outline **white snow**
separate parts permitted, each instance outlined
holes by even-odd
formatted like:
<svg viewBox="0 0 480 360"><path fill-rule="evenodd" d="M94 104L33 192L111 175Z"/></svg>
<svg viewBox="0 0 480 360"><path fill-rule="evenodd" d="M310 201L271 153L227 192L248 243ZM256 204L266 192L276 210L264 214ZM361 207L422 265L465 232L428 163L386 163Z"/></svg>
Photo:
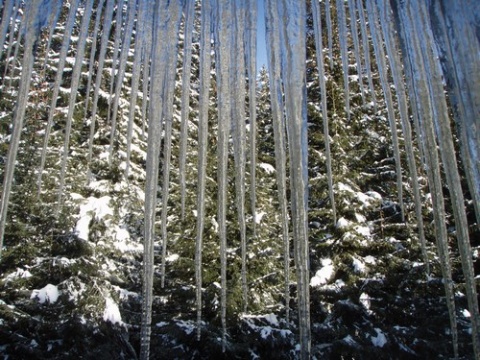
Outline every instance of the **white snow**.
<svg viewBox="0 0 480 360"><path fill-rule="evenodd" d="M355 272L358 273L363 273L366 271L366 267L364 263L360 260L356 258L353 258L352 264Z"/></svg>
<svg viewBox="0 0 480 360"><path fill-rule="evenodd" d="M258 166L262 168L267 174L271 174L275 172L275 168L271 165L266 163L260 163Z"/></svg>
<svg viewBox="0 0 480 360"><path fill-rule="evenodd" d="M110 196L104 196L100 198L89 197L86 201L80 208L80 214L79 219L75 228L78 238L85 240L88 240L90 231L89 226L91 221L95 216L95 219L100 220L104 218L108 215L113 215L113 210L110 206L110 202L111 200Z"/></svg>
<svg viewBox="0 0 480 360"><path fill-rule="evenodd" d="M58 299L60 293L56 285L48 284L43 288L38 290L33 290L30 299L37 299L43 305L46 301L47 302L51 304L55 303Z"/></svg>
<svg viewBox="0 0 480 360"><path fill-rule="evenodd" d="M359 301L364 307L367 311L367 312L371 313L370 309L371 303L370 296L366 293L362 293L359 298Z"/></svg>
<svg viewBox="0 0 480 360"><path fill-rule="evenodd" d="M260 224L262 219L266 214L266 212L259 212L255 214L255 222L256 224Z"/></svg>
<svg viewBox="0 0 480 360"><path fill-rule="evenodd" d="M387 342L386 336L384 334L380 329L376 328L375 329L376 333L377 331L377 336L375 337L372 336L371 339L373 345L377 347L383 348L383 347Z"/></svg>
<svg viewBox="0 0 480 360"><path fill-rule="evenodd" d="M20 268L16 268L18 269L14 272L6 276L5 280L5 284L11 281L13 281L17 279L23 278L25 279L31 277L32 275L28 270L24 270Z"/></svg>
<svg viewBox="0 0 480 360"><path fill-rule="evenodd" d="M118 306L114 301L114 300L109 297L105 297L105 309L103 314L103 318L105 322L112 322L110 323L115 324L117 323L121 325L123 323L122 321L120 312Z"/></svg>
<svg viewBox="0 0 480 360"><path fill-rule="evenodd" d="M350 226L351 222L346 219L343 217L341 217L337 222L336 227L339 229L344 229Z"/></svg>
<svg viewBox="0 0 480 360"><path fill-rule="evenodd" d="M331 259L322 259L322 266L311 279L310 282L310 286L315 287L321 286L326 284L332 279L334 274L335 274L335 271L333 263Z"/></svg>

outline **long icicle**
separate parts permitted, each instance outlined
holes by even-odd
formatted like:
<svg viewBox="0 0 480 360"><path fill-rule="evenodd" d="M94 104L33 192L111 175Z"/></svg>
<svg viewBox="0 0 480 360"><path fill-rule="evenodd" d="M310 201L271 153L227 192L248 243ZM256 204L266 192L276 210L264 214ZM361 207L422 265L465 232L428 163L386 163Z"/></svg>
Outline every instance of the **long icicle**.
<svg viewBox="0 0 480 360"><path fill-rule="evenodd" d="M2 56L3 50L3 45L5 42L6 35L10 24L15 0L6 0L4 5L3 8L2 19L0 25L0 40L2 45L0 48L0 57Z"/></svg>
<svg viewBox="0 0 480 360"><path fill-rule="evenodd" d="M377 102L375 88L373 81L373 76L371 66L370 48L370 44L368 36L365 13L363 5L362 0L357 0L357 7L360 22L360 26L362 43L363 53L365 62L365 66L367 74L367 80L369 88L370 95L372 99L374 107L375 113L378 107Z"/></svg>
<svg viewBox="0 0 480 360"><path fill-rule="evenodd" d="M250 157L250 203L252 219L252 228L253 238L256 238L256 175L257 153L256 136L257 138L256 111L257 102L256 104L256 78L257 74L256 61L257 22L257 0L247 0L246 27L246 34L245 39L248 82L249 114L249 120L250 128L249 135Z"/></svg>
<svg viewBox="0 0 480 360"><path fill-rule="evenodd" d="M5 65L4 76L2 80L2 87L5 87L5 82L9 68L10 60L10 56L15 39L15 33L17 33L17 39L18 37L17 44L18 44L22 35L20 31L15 32L15 30L17 19L19 16L19 9L22 1L17 0L13 9L9 34L8 46L5 55ZM15 55L12 60L14 65L16 61ZM13 69L16 66L12 65ZM21 26L19 26L19 30Z"/></svg>
<svg viewBox="0 0 480 360"><path fill-rule="evenodd" d="M220 247L221 281L221 288L220 305L222 329L222 351L225 352L226 348L227 325L226 320L227 296L227 228L226 224L227 210L227 197L228 149L232 111L230 98L233 90L231 87L230 76L234 72L232 54L229 50L230 45L234 43L234 0L216 0L213 7L217 10L215 19L216 23L214 27L214 36L216 48L216 70L218 105L218 145L217 149L218 165L218 172L217 176L218 188L218 216Z"/></svg>
<svg viewBox="0 0 480 360"><path fill-rule="evenodd" d="M38 30L35 24L36 19L42 0L32 0L27 4L26 11L26 32L24 50L24 55L22 65L22 71L16 104L13 119L13 128L5 166L2 191L0 205L0 260L2 253L9 200L11 191L16 160L22 131L23 131L24 117L26 109L33 65L34 58L33 51L34 44L37 39L38 34Z"/></svg>
<svg viewBox="0 0 480 360"><path fill-rule="evenodd" d="M234 74L231 78L234 97L233 98L232 118L234 158L235 166L235 185L237 216L240 235L241 251L241 276L243 311L247 312L248 300L247 278L246 257L246 229L245 206L245 191L246 169L245 170L246 144L245 113L245 46L243 36L245 32L245 19L246 5L245 0L235 1L235 14L236 26L234 46L231 47L232 55L232 60L236 57Z"/></svg>
<svg viewBox="0 0 480 360"><path fill-rule="evenodd" d="M53 124L53 119L55 112L61 83L68 49L70 43L72 30L75 23L78 6L80 1L78 0L72 0L67 21L65 27L65 31L59 55L59 60L53 91L47 125L45 131L42 151L40 165L38 170L37 187L38 196L40 197L42 188L42 179L45 166L48 149L48 145L51 131Z"/></svg>
<svg viewBox="0 0 480 360"><path fill-rule="evenodd" d="M96 74L94 89L94 95L92 105L92 109L90 121L90 131L88 143L87 168L87 183L91 181L92 174L91 173L91 165L93 154L93 145L94 141L98 101L103 75L102 77L106 54L108 47L108 43L112 22L115 0L107 0L106 8L105 9L102 36L100 42L100 51L98 57L98 64Z"/></svg>
<svg viewBox="0 0 480 360"><path fill-rule="evenodd" d="M140 343L140 360L149 360L152 315L153 293L154 258L155 220L157 197L160 152L162 133L162 117L163 101L166 89L167 75L167 65L171 48L177 46L178 34L175 30L176 26L175 18L180 19L182 6L177 1L167 2L156 0L154 13L153 38L148 37L145 46L151 49L152 55L151 84L150 94L155 101L150 102L149 121L146 168L145 203L145 230L144 243L142 319ZM151 39L151 43L147 42Z"/></svg>
<svg viewBox="0 0 480 360"><path fill-rule="evenodd" d="M430 22L427 16L427 10L425 4L415 3L413 7L413 12L419 15L415 18L418 28L425 36L418 37L425 65L426 75L433 112L433 119L438 140L441 157L451 200L455 222L457 240L465 283L468 304L471 315L472 333L472 338L475 357L480 359L480 318L475 276L473 267L472 254L468 230L468 222L465 209L465 201L461 184L461 179L458 171L454 145L443 84L443 77L438 60L438 56L433 45L433 35L430 27L425 25Z"/></svg>
<svg viewBox="0 0 480 360"><path fill-rule="evenodd" d="M329 58L330 70L333 70L334 63L333 58L333 35L332 22L331 9L331 5L330 0L326 0L325 3L325 13L327 28L327 34L328 46Z"/></svg>
<svg viewBox="0 0 480 360"><path fill-rule="evenodd" d="M93 77L92 75L94 70L95 62L95 58L97 46L97 39L98 33L100 29L100 24L103 7L105 3L105 0L100 0L96 8L96 17L94 25L94 29L92 37L92 44L90 50L89 66L87 83L85 99L84 106L84 122L87 122L89 104L90 98L91 86Z"/></svg>
<svg viewBox="0 0 480 360"><path fill-rule="evenodd" d="M162 171L163 176L162 189L161 231L162 239L161 279L161 287L165 287L165 280L166 260L168 239L167 224L168 205L170 185L171 159L172 151L172 135L174 104L175 78L177 65L178 49L175 43L175 46L171 46L166 50L168 56L167 61L166 76L162 114L165 123L164 130L163 164ZM181 8L178 12L178 19L174 18L175 22L172 34L177 34L180 26L180 22Z"/></svg>
<svg viewBox="0 0 480 360"><path fill-rule="evenodd" d="M395 87L403 134L405 143L406 153L410 176L410 181L413 191L418 232L422 254L425 263L426 275L430 274L430 266L427 251L424 226L422 211L421 195L418 180L418 174L414 151L412 136L412 131L408 114L408 108L406 91L404 82L400 57L395 41L395 33L393 27L393 20L390 16L388 4L377 0L377 5L379 8L380 17L386 50L390 61L390 67Z"/></svg>
<svg viewBox="0 0 480 360"><path fill-rule="evenodd" d="M52 40L61 10L63 1L61 0L52 0L52 4L54 8L49 10L51 11L49 16L48 21L47 29L49 29L48 38L45 53L45 57L44 62L42 68L42 78L45 78L46 68L49 57L49 52L51 48L51 44Z"/></svg>
<svg viewBox="0 0 480 360"><path fill-rule="evenodd" d="M317 1L312 1L312 8L314 27L316 50L317 66L318 70L321 96L322 119L323 123L325 148L328 185L329 196L332 209L333 220L333 224L337 224L337 219L335 199L333 187L333 181L332 166L330 146L329 123L328 117L327 100L323 54L322 35L322 27L320 7Z"/></svg>
<svg viewBox="0 0 480 360"><path fill-rule="evenodd" d="M343 76L344 94L345 111L346 115L348 121L350 121L350 100L349 77L349 60L347 42L347 34L348 36L347 27L344 0L336 0L336 6L338 26L340 47L340 51L342 63Z"/></svg>
<svg viewBox="0 0 480 360"><path fill-rule="evenodd" d="M195 0L187 0L185 15L184 46L182 77L181 117L180 144L179 167L181 202L181 219L184 220L185 216L186 184L186 164L188 135L188 128L190 109L190 89L191 69L192 47L192 41L194 20Z"/></svg>
<svg viewBox="0 0 480 360"><path fill-rule="evenodd" d="M210 97L210 81L211 57L211 12L212 12L210 0L203 0L201 11L200 75L199 121L198 130L198 176L197 207L197 218L196 222L197 232L196 236L195 257L196 300L197 314L197 340L200 340L201 333L202 311L202 262L203 236L205 220L205 198L208 136L208 112Z"/></svg>
<svg viewBox="0 0 480 360"><path fill-rule="evenodd" d="M354 53L356 64L357 69L358 81L360 89L362 101L362 105L366 105L366 98L365 91L363 83L362 63L360 51L360 46L358 33L357 22L357 13L356 4L355 0L348 0L348 4L350 16L350 27L352 35L354 48Z"/></svg>
<svg viewBox="0 0 480 360"><path fill-rule="evenodd" d="M60 174L57 198L57 213L59 212L63 204L63 196L69 148L70 138L72 127L73 116L75 108L78 91L79 83L83 62L85 51L85 45L88 33L89 24L93 6L93 0L86 0L84 11L80 28L80 33L77 42L77 52L75 60L75 63L72 74L71 87L67 117L65 128L65 135L63 147L63 152L61 158Z"/></svg>
<svg viewBox="0 0 480 360"><path fill-rule="evenodd" d="M414 124L422 146L431 196L432 200L436 239L446 296L446 302L449 314L454 356L458 359L458 333L455 312L455 306L452 273L449 256L448 237L446 226L446 218L441 176L438 155L433 126L431 119L433 115L429 99L424 70L419 48L416 39L416 33L407 10L404 4L392 2L396 26L399 31L406 73L406 77L409 91L414 100L413 105Z"/></svg>
<svg viewBox="0 0 480 360"><path fill-rule="evenodd" d="M137 0L129 0L127 10L127 21L124 32L124 36L121 49L116 82L113 104L111 115L111 122L110 143L108 152L110 166L112 165L113 159L113 151L116 134L118 110L121 92L125 75L128 56L129 54L132 35L135 17L137 10Z"/></svg>
<svg viewBox="0 0 480 360"><path fill-rule="evenodd" d="M129 170L130 172L131 150L135 113L137 104L138 92L140 84L140 80L142 59L142 50L144 46L145 38L145 26L148 8L148 1L140 1L139 5L136 30L135 38L134 55L132 70L131 92L126 139L127 137L126 158L125 178L128 182Z"/></svg>
<svg viewBox="0 0 480 360"><path fill-rule="evenodd" d="M296 271L297 277L297 293L300 345L300 358L305 360L310 358L311 349L309 275L309 254L307 220L308 196L308 153L307 122L306 81L306 36L305 32L306 6L305 2L299 2L295 0L282 0L284 14L281 9L277 16L281 19L286 13L291 20L287 22L280 22L283 39L281 46L282 66L282 76L284 84L287 133L289 145L290 167L290 182Z"/></svg>
<svg viewBox="0 0 480 360"><path fill-rule="evenodd" d="M275 153L276 177L278 192L278 198L281 216L280 221L282 229L284 270L284 287L285 319L288 328L290 321L290 248L289 221L287 203L287 187L286 183L287 179L286 170L287 166L286 153L286 141L284 111L283 92L281 77L280 35L278 19L275 15L277 13L275 0L265 0L265 18L266 32L267 54L269 74L270 92Z"/></svg>
<svg viewBox="0 0 480 360"><path fill-rule="evenodd" d="M394 156L396 173L396 181L397 193L401 215L401 221L405 223L405 216L403 194L403 184L400 149L396 124L395 114L390 86L388 79L386 59L385 53L383 47L383 40L380 27L379 28L378 17L376 11L376 7L372 0L367 0L367 10L373 45L381 84L385 98L387 109Z"/></svg>

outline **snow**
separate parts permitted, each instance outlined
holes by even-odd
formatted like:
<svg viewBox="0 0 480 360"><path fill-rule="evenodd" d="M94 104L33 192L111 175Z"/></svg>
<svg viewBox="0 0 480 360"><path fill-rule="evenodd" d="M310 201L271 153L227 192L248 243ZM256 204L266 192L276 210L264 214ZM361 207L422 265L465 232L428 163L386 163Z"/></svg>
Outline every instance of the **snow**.
<svg viewBox="0 0 480 360"><path fill-rule="evenodd" d="M92 219L100 220L104 219L108 215L113 215L113 210L110 206L110 202L111 200L110 196L104 196L100 198L89 197L86 201L80 208L80 215L76 225L75 230L79 239L88 240L90 230L89 226Z"/></svg>
<svg viewBox="0 0 480 360"><path fill-rule="evenodd" d="M262 168L267 174L273 174L275 172L275 168L271 165L266 163L260 163L258 166Z"/></svg>
<svg viewBox="0 0 480 360"><path fill-rule="evenodd" d="M28 270L24 270L20 268L17 268L17 270L15 272L11 273L5 277L5 284L11 281L13 281L17 279L22 279L20 278L26 279L32 276L32 275Z"/></svg>
<svg viewBox="0 0 480 360"><path fill-rule="evenodd" d="M337 227L339 229L344 229L350 226L351 222L346 219L343 217L341 217L337 222L336 228Z"/></svg>
<svg viewBox="0 0 480 360"><path fill-rule="evenodd" d="M364 263L360 260L356 258L353 258L352 264L355 272L358 273L363 273L366 271L366 267Z"/></svg>
<svg viewBox="0 0 480 360"><path fill-rule="evenodd" d="M58 290L57 286L51 284L47 284L44 288L37 290L33 290L30 299L36 299L42 304L47 303L45 302L52 304L56 302L57 301L60 294L59 290Z"/></svg>
<svg viewBox="0 0 480 360"><path fill-rule="evenodd" d="M367 311L367 312L371 313L370 308L371 304L371 300L370 296L366 293L362 293L359 298L359 301Z"/></svg>
<svg viewBox="0 0 480 360"><path fill-rule="evenodd" d="M255 214L255 222L256 224L260 224L263 218L266 214L266 212L259 212Z"/></svg>
<svg viewBox="0 0 480 360"><path fill-rule="evenodd" d="M109 297L105 297L105 309L103 314L103 318L105 322L110 322L113 324L123 324L120 312L118 306L114 301L114 300Z"/></svg>
<svg viewBox="0 0 480 360"><path fill-rule="evenodd" d="M376 333L377 331L377 336L373 337L373 335L371 338L372 344L377 347L383 348L383 347L387 342L386 336L384 334L380 329L376 328L375 329Z"/></svg>
<svg viewBox="0 0 480 360"><path fill-rule="evenodd" d="M318 287L327 284L333 277L335 273L335 271L333 263L331 259L322 259L322 266L311 279L310 282L310 286L314 287Z"/></svg>

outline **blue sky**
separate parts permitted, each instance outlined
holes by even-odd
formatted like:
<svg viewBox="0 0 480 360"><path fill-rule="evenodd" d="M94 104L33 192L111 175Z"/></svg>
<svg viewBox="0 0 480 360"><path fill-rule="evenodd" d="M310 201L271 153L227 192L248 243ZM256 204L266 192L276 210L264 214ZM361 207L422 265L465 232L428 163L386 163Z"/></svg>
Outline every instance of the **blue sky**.
<svg viewBox="0 0 480 360"><path fill-rule="evenodd" d="M257 0L258 8L257 32L257 71L259 71L263 65L267 65L266 43L265 40L265 29L264 6L264 0Z"/></svg>

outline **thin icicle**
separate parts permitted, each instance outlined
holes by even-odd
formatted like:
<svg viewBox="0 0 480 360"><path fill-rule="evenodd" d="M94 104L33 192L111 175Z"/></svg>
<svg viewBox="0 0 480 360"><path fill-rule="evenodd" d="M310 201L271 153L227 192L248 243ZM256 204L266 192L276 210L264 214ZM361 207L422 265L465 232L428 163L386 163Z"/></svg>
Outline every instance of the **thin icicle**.
<svg viewBox="0 0 480 360"><path fill-rule="evenodd" d="M350 121L350 101L349 78L349 61L347 41L348 32L347 31L346 15L345 10L344 0L336 0L336 5L338 26L340 47L340 52L341 56L343 73L344 93L345 111L348 121Z"/></svg>
<svg viewBox="0 0 480 360"><path fill-rule="evenodd" d="M468 230L468 222L465 207L465 201L461 184L461 179L458 171L454 145L443 84L443 77L438 59L438 55L434 47L431 27L426 25L430 23L427 14L426 4L417 3L412 6L416 15L415 20L419 29L425 36L418 37L425 67L427 81L433 112L433 119L438 140L441 157L451 200L455 222L457 240L462 266L469 308L471 315L473 345L475 357L480 359L480 318L475 276L473 267L472 254Z"/></svg>
<svg viewBox="0 0 480 360"><path fill-rule="evenodd" d="M329 125L327 103L327 96L325 78L323 54L322 35L322 27L320 7L317 1L312 1L312 10L313 16L316 51L317 65L318 69L322 107L322 117L324 133L326 160L328 186L329 196L332 208L333 224L337 224L336 207L333 186L333 181L332 166L330 146Z"/></svg>
<svg viewBox="0 0 480 360"><path fill-rule="evenodd" d="M354 49L354 53L356 62L358 78L359 85L361 93L362 100L362 104L365 105L366 101L365 92L363 83L362 62L361 58L360 49L359 39L357 25L357 13L356 4L355 0L348 0L348 4L350 15L350 25L353 41Z"/></svg>
<svg viewBox="0 0 480 360"><path fill-rule="evenodd" d="M367 77L370 95L372 99L374 106L375 113L378 107L376 96L375 87L373 83L373 78L371 66L370 49L370 43L368 37L366 21L364 9L363 5L362 0L357 0L357 7L360 22L360 26L362 42L363 53L365 61L365 66L367 73Z"/></svg>
<svg viewBox="0 0 480 360"><path fill-rule="evenodd" d="M51 48L51 44L52 40L61 10L63 4L63 0L52 0L53 9L51 9L50 16L49 14L47 29L49 29L48 38L45 53L45 57L44 62L42 68L42 73L41 77L45 79L45 75L47 63L49 57L49 53Z"/></svg>
<svg viewBox="0 0 480 360"><path fill-rule="evenodd" d="M123 18L123 8L124 0L117 0L117 6L115 12L115 28L113 49L111 70L110 73L108 108L107 115L107 123L110 123L111 119L111 111L113 94L114 90L116 69L119 57L120 44L122 39L122 30L123 26L122 22ZM130 33L128 36L132 35Z"/></svg>
<svg viewBox="0 0 480 360"><path fill-rule="evenodd" d="M234 62L234 72L231 78L232 83L233 99L232 118L234 158L235 166L235 185L237 216L240 235L241 249L241 277L242 291L243 311L246 312L248 304L248 297L246 259L246 230L245 207L245 187L246 173L245 169L246 145L245 114L245 48L243 40L245 19L246 5L245 0L236 0L234 10L236 23L235 40L234 44L231 48L232 53L231 58L236 59Z"/></svg>
<svg viewBox="0 0 480 360"><path fill-rule="evenodd" d="M300 358L305 360L310 358L311 349L309 275L309 254L307 220L308 194L308 157L306 83L306 70L305 66L306 58L306 7L305 2L299 2L295 0L282 0L283 9L279 9L277 16L281 20L287 13L290 21L280 22L281 30L283 34L280 51L282 59L282 76L284 85L287 132L289 145L290 169L291 206L292 210L295 262L297 278L297 294L300 346Z"/></svg>
<svg viewBox="0 0 480 360"><path fill-rule="evenodd" d="M184 48L182 76L181 118L180 141L179 170L180 179L181 207L181 219L184 220L185 214L186 184L186 160L188 137L188 126L190 110L190 88L191 68L192 46L192 42L194 18L195 2L194 0L187 0L186 10L185 13Z"/></svg>
<svg viewBox="0 0 480 360"><path fill-rule="evenodd" d="M283 91L281 75L280 33L275 0L265 0L265 16L266 32L267 54L269 74L270 92L275 150L276 177L281 216L280 221L282 227L284 271L284 291L285 313L287 327L289 326L290 320L289 316L290 310L290 252L289 229L289 220L287 206L287 190L286 181L287 177L286 172L287 163L286 156L286 139L284 114Z"/></svg>
<svg viewBox="0 0 480 360"><path fill-rule="evenodd" d="M373 45L380 79L387 107L388 117L392 139L392 144L395 162L397 194L401 213L401 221L405 223L405 216L403 196L403 184L400 149L396 124L395 114L390 86L388 79L386 59L385 53L383 47L383 40L380 27L379 28L378 18L375 5L372 0L367 0L367 10Z"/></svg>
<svg viewBox="0 0 480 360"><path fill-rule="evenodd" d="M97 39L98 33L100 29L100 24L103 7L105 3L105 0L100 0L96 8L96 16L92 38L92 44L90 50L88 77L87 83L85 100L84 107L84 122L87 121L90 96L92 80L93 76L92 75L94 70L95 62L95 58L97 46Z"/></svg>
<svg viewBox="0 0 480 360"><path fill-rule="evenodd" d="M202 259L203 237L205 218L205 198L208 136L208 112L210 96L210 80L211 58L211 7L210 0L203 0L202 4L201 13L200 64L200 83L199 114L198 137L198 171L197 212L197 220L196 224L197 228L195 254L196 301L197 315L197 340L200 340L201 333L202 311Z"/></svg>
<svg viewBox="0 0 480 360"><path fill-rule="evenodd" d="M22 71L14 115L13 120L13 129L9 146L6 163L4 168L3 183L0 205L0 260L2 253L9 200L12 184L17 154L24 122L24 117L26 109L33 65L34 58L33 51L34 44L37 40L38 32L38 28L36 20L42 0L31 0L26 6L26 33L22 66Z"/></svg>
<svg viewBox="0 0 480 360"><path fill-rule="evenodd" d="M410 120L408 116L408 109L407 98L400 56L395 40L395 33L393 27L393 19L390 17L388 4L377 0L377 5L379 8L380 17L385 44L386 49L390 63L390 67L396 91L397 101L399 109L401 121L402 131L404 138L411 183L413 189L415 208L420 244L426 268L426 275L430 274L430 267L427 252L422 210L421 198L418 178L417 165L416 165Z"/></svg>
<svg viewBox="0 0 480 360"><path fill-rule="evenodd" d="M148 139L146 166L145 207L144 265L142 315L140 360L149 360L152 313L153 293L154 256L155 220L157 198L160 148L162 135L162 117L163 101L166 89L168 60L171 52L178 42L178 28L182 7L181 1L163 2L158 1L155 6L153 32L153 38L146 38L145 47L152 49L151 90L151 97L157 100L150 102Z"/></svg>
<svg viewBox="0 0 480 360"><path fill-rule="evenodd" d="M333 31L332 26L331 7L330 0L325 0L325 14L327 27L328 47L329 56L330 70L333 70L334 63L333 60Z"/></svg>
<svg viewBox="0 0 480 360"><path fill-rule="evenodd" d="M112 166L113 156L113 150L116 133L118 110L121 92L125 75L128 55L129 55L131 40L136 12L137 0L129 0L127 10L127 23L124 32L124 36L121 49L117 75L116 80L116 84L114 96L111 122L111 127L109 153L109 162Z"/></svg>
<svg viewBox="0 0 480 360"><path fill-rule="evenodd" d="M57 70L50 107L49 115L45 132L41 157L40 166L38 171L37 186L38 196L41 195L43 173L45 168L46 159L51 129L53 125L53 119L55 112L61 83L68 49L71 39L71 35L76 18L76 14L80 0L72 0L70 7L68 18L66 22L64 35L59 55L59 60Z"/></svg>
<svg viewBox="0 0 480 360"><path fill-rule="evenodd" d="M252 219L252 226L253 238L256 238L256 174L257 152L256 138L257 134L256 115L256 78L257 74L256 63L257 20L257 0L247 0L246 27L246 33L245 40L248 81L249 115L250 133L249 131L250 161L250 203Z"/></svg>
<svg viewBox="0 0 480 360"><path fill-rule="evenodd" d="M69 105L65 130L65 134L62 157L61 158L61 165L59 182L57 200L57 212L60 210L63 204L63 196L68 155L73 116L75 108L78 91L79 83L83 62L85 51L85 45L88 33L89 24L93 6L93 0L86 0L83 16L80 28L80 32L77 43L77 51L74 68L72 73L71 88L69 100Z"/></svg>
<svg viewBox="0 0 480 360"><path fill-rule="evenodd" d="M437 148L432 120L433 112L428 94L428 87L426 83L424 64L421 58L421 51L417 42L417 31L411 22L406 5L392 2L397 27L400 31L402 50L405 60L406 77L409 91L413 98L413 103L414 124L421 141L432 200L437 246L445 289L447 306L450 320L454 356L458 359L458 334L455 310L454 293L451 266L449 257L448 236L446 226L446 218L441 176Z"/></svg>
<svg viewBox="0 0 480 360"><path fill-rule="evenodd" d="M142 91L143 95L142 102L142 136L143 140L145 137L146 121L148 113L149 96L150 70L150 65L152 49L152 41L153 29L154 17L150 15L151 16L147 16L147 20L145 26L145 35L144 46L142 50L143 73L142 82Z"/></svg>
<svg viewBox="0 0 480 360"><path fill-rule="evenodd" d="M227 328L226 319L227 297L227 229L226 225L227 205L227 193L228 181L227 183L228 148L232 110L230 98L233 91L230 78L234 71L234 62L229 48L234 42L234 0L217 0L212 8L216 8L214 34L216 49L216 72L218 107L218 139L217 143L218 169L217 181L218 185L218 216L220 248L221 282L220 311L222 330L222 351L225 352L226 348L226 342Z"/></svg>
<svg viewBox="0 0 480 360"><path fill-rule="evenodd" d="M100 50L98 58L98 64L96 74L94 89L94 95L92 105L92 110L90 122L90 131L88 144L87 167L87 182L90 182L91 178L91 165L93 153L93 145L95 132L96 116L98 103L99 93L102 81L102 76L105 60L106 53L108 48L108 42L112 23L114 4L115 0L108 0L104 14L103 30L100 44ZM91 72L88 76L92 76Z"/></svg>
<svg viewBox="0 0 480 360"><path fill-rule="evenodd" d="M162 114L165 123L164 130L163 164L162 171L163 176L162 189L162 203L161 220L162 242L161 277L161 287L163 288L165 284L165 277L166 261L168 238L167 225L168 203L169 199L170 181L172 146L172 133L173 121L174 103L175 81L176 70L177 66L178 48L172 46L167 50L168 56L167 61L166 76ZM175 25L173 34L177 34L180 26L180 16ZM181 15L181 9L178 14Z"/></svg>
<svg viewBox="0 0 480 360"><path fill-rule="evenodd" d="M127 139L126 162L125 177L128 181L129 169L130 171L131 148L136 105L137 105L137 100L140 81L142 57L142 49L144 45L145 37L145 26L148 7L147 1L140 1L139 6L135 38L134 59L132 69L131 93L129 111L129 115L127 127L127 133L126 137Z"/></svg>

